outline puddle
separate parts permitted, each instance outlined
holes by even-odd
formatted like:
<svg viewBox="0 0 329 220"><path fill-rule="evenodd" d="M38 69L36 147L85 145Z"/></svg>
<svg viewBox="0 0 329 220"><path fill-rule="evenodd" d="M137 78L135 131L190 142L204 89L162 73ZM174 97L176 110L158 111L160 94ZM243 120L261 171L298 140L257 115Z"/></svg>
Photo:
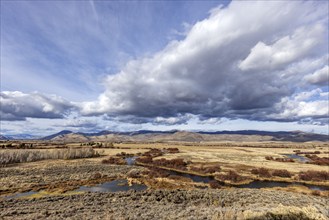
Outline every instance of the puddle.
<svg viewBox="0 0 329 220"><path fill-rule="evenodd" d="M19 198L26 197L39 193L34 191L28 191L30 192L18 193L13 195L7 196L5 196L5 199L14 199Z"/></svg>
<svg viewBox="0 0 329 220"><path fill-rule="evenodd" d="M109 182L104 183L94 186L82 186L78 189L76 191L96 192L116 192L132 190L140 191L148 189L147 188L147 186L142 184L133 184L130 186L128 185L128 181L124 179L118 179L120 180L116 180Z"/></svg>
<svg viewBox="0 0 329 220"><path fill-rule="evenodd" d="M135 164L135 160L139 157L133 156L135 157L129 157L125 158L125 160L128 166L129 165L134 165Z"/></svg>
<svg viewBox="0 0 329 220"><path fill-rule="evenodd" d="M294 154L283 154L283 155L288 157L289 158L297 160L300 162L305 163L311 161L306 157Z"/></svg>
<svg viewBox="0 0 329 220"><path fill-rule="evenodd" d="M175 171L168 170L164 170L170 173L170 175L173 175L185 177L192 179L194 182L201 183L209 183L209 182L214 180L214 178L210 176L202 176L191 174L183 173Z"/></svg>

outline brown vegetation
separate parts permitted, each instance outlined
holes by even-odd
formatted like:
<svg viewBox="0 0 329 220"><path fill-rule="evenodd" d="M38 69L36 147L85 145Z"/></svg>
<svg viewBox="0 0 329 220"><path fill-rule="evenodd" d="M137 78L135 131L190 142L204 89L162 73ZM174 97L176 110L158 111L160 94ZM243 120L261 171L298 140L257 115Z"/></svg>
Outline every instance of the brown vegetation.
<svg viewBox="0 0 329 220"><path fill-rule="evenodd" d="M213 173L221 171L221 169L219 165L207 166L201 165L200 167L192 166L191 165L190 170L196 172L204 174L213 174Z"/></svg>
<svg viewBox="0 0 329 220"><path fill-rule="evenodd" d="M153 157L150 155L155 155L153 154L158 152L152 149L153 153L147 152L143 154L144 156L136 159L136 162L154 166L159 166L177 169L182 170L187 170L186 165L188 164L182 159L172 159L170 160L163 158L157 160L153 160Z"/></svg>
<svg viewBox="0 0 329 220"><path fill-rule="evenodd" d="M89 142L85 143L81 143L80 146L90 146L94 148L113 148L113 143L109 142L104 143L100 142Z"/></svg>
<svg viewBox="0 0 329 220"><path fill-rule="evenodd" d="M291 178L292 174L288 171L283 169L279 170L274 170L272 173L273 176L277 176L285 178Z"/></svg>
<svg viewBox="0 0 329 220"><path fill-rule="evenodd" d="M104 164L110 164L125 165L126 163L126 161L124 159L117 157L110 157L107 159L103 159L101 162Z"/></svg>
<svg viewBox="0 0 329 220"><path fill-rule="evenodd" d="M187 170L186 165L188 164L182 159L174 159L168 160L164 158L160 158L162 159L154 160L153 159L153 164L157 166L162 166L176 169L183 170Z"/></svg>
<svg viewBox="0 0 329 220"><path fill-rule="evenodd" d="M307 163L319 165L324 166L329 166L329 157L318 157L317 155L313 155L307 154L304 156L308 158L312 161L307 162Z"/></svg>
<svg viewBox="0 0 329 220"><path fill-rule="evenodd" d="M153 160L151 156L142 156L144 157L140 157L136 159L136 162L146 164L152 164L153 162Z"/></svg>
<svg viewBox="0 0 329 220"><path fill-rule="evenodd" d="M230 170L227 174L224 174L216 175L216 179L217 179L221 181L229 181L235 183L243 181L247 179L247 178L238 174L234 171Z"/></svg>
<svg viewBox="0 0 329 220"><path fill-rule="evenodd" d="M155 157L162 156L163 154L163 153L160 149L154 148L152 148L152 149L148 151L141 155L149 157Z"/></svg>
<svg viewBox="0 0 329 220"><path fill-rule="evenodd" d="M124 158L131 157L135 156L133 155L135 154L130 154L125 152L121 152L121 153L116 154L116 156Z"/></svg>
<svg viewBox="0 0 329 220"><path fill-rule="evenodd" d="M281 162L295 162L293 159L289 158L275 158L271 156L266 156L265 159L268 160L276 161Z"/></svg>
<svg viewBox="0 0 329 220"><path fill-rule="evenodd" d="M299 178L300 180L309 181L328 181L329 179L329 172L323 171L319 171L307 170L309 171L301 172L299 174Z"/></svg>
<svg viewBox="0 0 329 220"><path fill-rule="evenodd" d="M140 170L136 169L131 169L133 170L130 170L127 174L128 177L133 178L140 178L141 177L141 173Z"/></svg>
<svg viewBox="0 0 329 220"><path fill-rule="evenodd" d="M213 180L209 182L210 189L211 188L216 189L221 188L221 186L219 182L215 180Z"/></svg>
<svg viewBox="0 0 329 220"><path fill-rule="evenodd" d="M156 168L152 168L147 171L144 171L143 174L146 175L151 178L165 178L170 176L170 173L168 171L161 169Z"/></svg>
<svg viewBox="0 0 329 220"><path fill-rule="evenodd" d="M180 152L178 148L164 148L164 152L165 151L168 153L174 154L175 153L179 153Z"/></svg>
<svg viewBox="0 0 329 220"><path fill-rule="evenodd" d="M313 190L311 194L315 196L320 196L321 194L322 193L318 190Z"/></svg>
<svg viewBox="0 0 329 220"><path fill-rule="evenodd" d="M299 155L300 154L320 154L321 152L320 151L308 152L303 152L299 150L294 150L295 154Z"/></svg>
<svg viewBox="0 0 329 220"><path fill-rule="evenodd" d="M262 177L270 178L272 176L269 170L270 169L264 168L254 168L256 169L252 169L251 172L251 173L259 176Z"/></svg>

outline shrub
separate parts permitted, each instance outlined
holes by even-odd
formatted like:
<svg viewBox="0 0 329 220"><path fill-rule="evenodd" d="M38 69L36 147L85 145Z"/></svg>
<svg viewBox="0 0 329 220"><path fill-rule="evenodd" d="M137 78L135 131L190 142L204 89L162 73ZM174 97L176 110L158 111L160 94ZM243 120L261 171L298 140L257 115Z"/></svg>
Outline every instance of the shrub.
<svg viewBox="0 0 329 220"><path fill-rule="evenodd" d="M213 180L209 182L210 188L216 189L221 188L221 186L218 181L214 180Z"/></svg>
<svg viewBox="0 0 329 220"><path fill-rule="evenodd" d="M116 157L110 157L107 159L103 159L101 162L104 164L110 164L125 165L126 163L126 161L124 159Z"/></svg>
<svg viewBox="0 0 329 220"><path fill-rule="evenodd" d="M325 181L329 180L329 172L323 171L316 171L308 170L310 171L300 172L299 175L299 179L306 181Z"/></svg>
<svg viewBox="0 0 329 220"><path fill-rule="evenodd" d="M140 157L136 159L136 162L147 164L151 164L153 161L152 157L150 156L143 156L145 157Z"/></svg>
<svg viewBox="0 0 329 220"><path fill-rule="evenodd" d="M230 171L226 174L223 174L215 176L218 177L216 178L222 181L225 181L238 182L242 181L246 179L247 178L238 174L234 171Z"/></svg>
<svg viewBox="0 0 329 220"><path fill-rule="evenodd" d="M127 175L128 177L133 178L139 178L140 176L140 171L137 169L133 169L131 170L127 173Z"/></svg>
<svg viewBox="0 0 329 220"><path fill-rule="evenodd" d="M102 177L101 173L98 172L93 175L93 179L98 179Z"/></svg>
<svg viewBox="0 0 329 220"><path fill-rule="evenodd" d="M162 156L163 154L163 153L160 149L152 148L152 149L144 153L143 156L148 156L155 157Z"/></svg>
<svg viewBox="0 0 329 220"><path fill-rule="evenodd" d="M268 160L273 160L275 159L271 156L266 156L265 159Z"/></svg>
<svg viewBox="0 0 329 220"><path fill-rule="evenodd" d="M280 170L276 170L272 172L273 177L274 176L277 176L286 178L290 178L292 175L289 171L282 169Z"/></svg>
<svg viewBox="0 0 329 220"><path fill-rule="evenodd" d="M163 166L171 168L179 169L184 170L186 170L186 165L187 165L185 161L182 159L178 159L180 158L168 160L164 158L162 158L158 160L154 160L153 163L155 165L159 166Z"/></svg>
<svg viewBox="0 0 329 220"><path fill-rule="evenodd" d="M191 165L190 170L201 173L206 174L210 173L211 174L216 173L214 172L219 172L221 170L220 166L216 165L204 167L203 165L199 167L192 166Z"/></svg>
<svg viewBox="0 0 329 220"><path fill-rule="evenodd" d="M170 176L170 173L168 171L161 169L155 168L150 169L148 172L145 173L151 178L165 178Z"/></svg>
<svg viewBox="0 0 329 220"><path fill-rule="evenodd" d="M311 194L315 196L320 196L321 194L322 193L318 190L313 190Z"/></svg>
<svg viewBox="0 0 329 220"><path fill-rule="evenodd" d="M265 168L254 168L256 169L252 169L251 172L253 174L257 175L261 177L267 177L267 178L271 177L271 172L270 174L269 169Z"/></svg>
<svg viewBox="0 0 329 220"><path fill-rule="evenodd" d="M275 158L275 161L284 162L296 162L291 158Z"/></svg>
<svg viewBox="0 0 329 220"><path fill-rule="evenodd" d="M300 154L320 154L321 152L320 151L308 152L295 151L295 152L297 155Z"/></svg>
<svg viewBox="0 0 329 220"><path fill-rule="evenodd" d="M116 156L119 157L125 158L129 157L133 157L134 155L135 154L131 154L124 152L120 152L122 153L117 153Z"/></svg>
<svg viewBox="0 0 329 220"><path fill-rule="evenodd" d="M289 158L275 158L271 156L266 156L265 159L268 160L276 161L281 162L295 162L293 159Z"/></svg>
<svg viewBox="0 0 329 220"><path fill-rule="evenodd" d="M175 153L179 153L179 149L177 148L165 148L163 149L169 153L173 153L171 154Z"/></svg>
<svg viewBox="0 0 329 220"><path fill-rule="evenodd" d="M312 155L306 154L308 155L304 155L312 161L310 161L307 163L313 164L325 166L328 166L329 164L329 157L321 157L323 158L316 156L318 155Z"/></svg>

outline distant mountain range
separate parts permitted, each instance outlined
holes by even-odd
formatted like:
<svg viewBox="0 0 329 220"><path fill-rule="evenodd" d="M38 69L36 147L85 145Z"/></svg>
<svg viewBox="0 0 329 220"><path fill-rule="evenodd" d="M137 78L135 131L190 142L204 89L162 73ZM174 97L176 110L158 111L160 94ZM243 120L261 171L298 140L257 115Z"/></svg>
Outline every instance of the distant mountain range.
<svg viewBox="0 0 329 220"><path fill-rule="evenodd" d="M281 141L303 142L310 141L329 141L329 136L320 134L301 132L303 131L294 131L290 132L284 131L273 132L267 131L250 130L230 131L219 131L211 132L201 131L197 132L179 131L178 130L164 131L143 130L128 132L118 132L106 130L94 133L75 132L67 130L63 130L63 131L47 136L41 138L30 134L12 135L5 135L7 136L0 135L0 140L36 139L42 140L55 141L74 142L97 141L122 142L126 141L151 142L166 142L171 141L194 142L221 141Z"/></svg>
<svg viewBox="0 0 329 220"><path fill-rule="evenodd" d="M75 133L71 131L65 130L58 133L41 138L41 140L45 140L64 141L68 142L73 141L150 141L159 142L174 141L195 142L218 141L291 141L295 142L318 141L329 141L328 135L309 133L298 131L289 132L283 131L274 132L266 131L249 130L231 131L222 131L208 132L202 131L198 132L178 131L179 130L164 131L142 130L130 132L117 132L104 130L96 133L85 133L79 132Z"/></svg>
<svg viewBox="0 0 329 220"><path fill-rule="evenodd" d="M18 134L16 135L0 135L0 140L19 140L34 139L38 139L42 137L34 135L28 134Z"/></svg>
<svg viewBox="0 0 329 220"><path fill-rule="evenodd" d="M9 140L9 138L5 136L1 135L0 136L0 140Z"/></svg>

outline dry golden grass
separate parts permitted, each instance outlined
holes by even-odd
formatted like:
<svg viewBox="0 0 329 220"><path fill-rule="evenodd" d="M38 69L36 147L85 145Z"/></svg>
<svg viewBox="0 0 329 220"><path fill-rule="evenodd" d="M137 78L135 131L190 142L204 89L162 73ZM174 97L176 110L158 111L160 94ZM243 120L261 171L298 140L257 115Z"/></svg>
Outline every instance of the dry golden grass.
<svg viewBox="0 0 329 220"><path fill-rule="evenodd" d="M44 150L36 149L38 150L32 149L18 149L4 150L0 150L0 165L6 165L16 163L21 163L38 161L42 160L55 159L77 159L82 158L97 157L99 156L98 152L91 148L69 148L65 149L56 149Z"/></svg>
<svg viewBox="0 0 329 220"><path fill-rule="evenodd" d="M262 211L248 210L243 213L243 219L257 220L264 219L310 219L323 220L327 219L327 217L319 212L314 206L299 207L291 206L286 206L280 205L275 208L274 207L271 211L265 210L267 211Z"/></svg>
<svg viewBox="0 0 329 220"><path fill-rule="evenodd" d="M250 173L252 168L259 168L263 167L272 170L278 170L285 169L293 174L292 178L275 177L267 178L276 181L285 181L292 182L296 181L297 174L302 171L312 170L319 171L328 171L328 167L298 162L281 162L264 159L267 156L271 156L277 158L285 158L284 154L295 154L294 150L311 151L319 150L323 154L326 150L326 145L322 143L291 143L287 142L250 143L224 143L198 144L199 145L192 146L182 143L146 143L142 144L138 143L122 144L115 144L114 147L124 148L121 150L127 152L133 152L134 148L138 152L145 152L146 149L152 148L163 149L161 148L175 147L179 149L180 153L172 154L167 154L153 159L159 159L163 158L168 159L180 158L186 161L190 161L194 164L207 164L218 165L222 168L222 172L227 172L231 170L235 170L241 174L252 177L254 179L264 179ZM328 181L323 182L311 182L320 185L329 185ZM107 149L107 153L113 152L113 149ZM115 152L121 151L118 148ZM131 149L123 149L128 147Z"/></svg>

